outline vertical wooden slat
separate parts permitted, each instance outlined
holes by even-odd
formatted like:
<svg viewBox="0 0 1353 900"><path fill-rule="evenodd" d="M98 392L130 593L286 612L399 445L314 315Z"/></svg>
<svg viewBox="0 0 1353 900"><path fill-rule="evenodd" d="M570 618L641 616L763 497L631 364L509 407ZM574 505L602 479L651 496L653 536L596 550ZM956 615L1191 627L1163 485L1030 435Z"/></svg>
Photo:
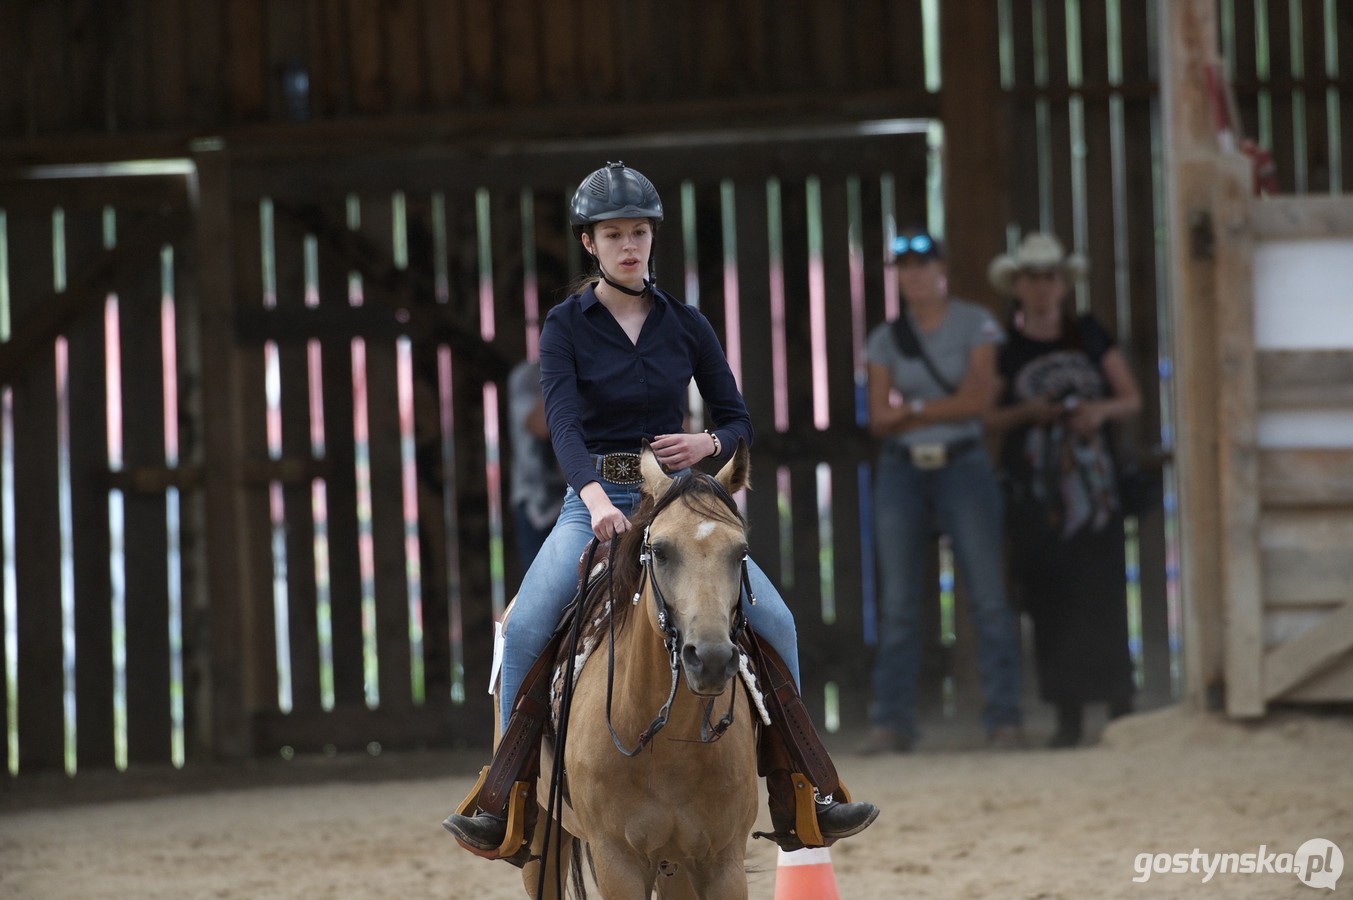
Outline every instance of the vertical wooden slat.
<svg viewBox="0 0 1353 900"><path fill-rule="evenodd" d="M112 32L114 43L113 55L107 88L111 102L109 126L120 129L147 128L151 121L151 75L149 41L149 5L142 3L124 3L119 15L109 12L108 25Z"/></svg>
<svg viewBox="0 0 1353 900"><path fill-rule="evenodd" d="M170 749L170 704L166 495L159 491L152 493L130 492L124 496L126 532L128 754L131 763L167 762ZM124 457L128 467L158 468L164 465L164 394L160 310L161 288L159 261L157 254L129 275L120 303L122 318L121 341L123 395Z"/></svg>
<svg viewBox="0 0 1353 900"><path fill-rule="evenodd" d="M389 86L385 70L383 27L378 0L347 0L351 78L354 109L360 113L380 113L389 109Z"/></svg>
<svg viewBox="0 0 1353 900"><path fill-rule="evenodd" d="M264 25L266 16L265 0L240 0L232 5L227 24L226 43L226 57L229 68L228 77L232 122L248 122L260 120L266 115L268 94L267 87L266 56L267 38Z"/></svg>
<svg viewBox="0 0 1353 900"><path fill-rule="evenodd" d="M224 20L227 8L223 5L204 5L190 8L184 18L182 41L187 58L186 87L187 116L184 123L211 127L226 120L228 108L224 79L229 64L225 54L227 24Z"/></svg>
<svg viewBox="0 0 1353 900"><path fill-rule="evenodd" d="M384 20L386 75L389 90L389 109L394 112L423 109L427 106L429 72L425 59L426 46L422 39L422 3L418 0L400 0L380 5ZM445 52L438 48L436 52Z"/></svg>
<svg viewBox="0 0 1353 900"><path fill-rule="evenodd" d="M988 4L977 0L957 4L951 1L942 5L941 20L942 41L949 50L940 52L943 66L941 108L945 126L946 162L946 249L950 288L957 296L980 298L990 296L984 273L991 258L1005 246L1001 226L1009 217L1002 188L1006 168L1008 131L1001 113L997 26Z"/></svg>
<svg viewBox="0 0 1353 900"><path fill-rule="evenodd" d="M767 208L767 188L764 180L754 179L735 185L735 214L737 226L741 345L743 367L742 390L754 427L752 478L753 488L746 494L747 516L752 526L750 536L753 558L773 582L778 584L781 563L776 478L778 455L765 449L776 445L772 348L774 339L769 283L772 260L768 248L769 212ZM706 421L706 428L716 424Z"/></svg>
<svg viewBox="0 0 1353 900"><path fill-rule="evenodd" d="M352 344L348 339L337 337L323 340L325 460L328 519L333 664L336 707L358 707L364 704L363 641L356 494ZM333 245L321 237L319 247L320 309L347 308L349 264L335 253ZM319 206L328 222L339 227L346 221L342 196L320 199Z"/></svg>
<svg viewBox="0 0 1353 900"><path fill-rule="evenodd" d="M449 109L462 99L464 92L464 61L467 36L462 23L463 11L461 4L451 4L429 0L423 4L425 25L423 34L424 54L426 59L427 89L430 108L434 110ZM543 40L547 52L573 46L570 41ZM546 16L564 14L559 11L567 8L566 0L546 5ZM547 34L557 34L562 32L547 28Z"/></svg>
<svg viewBox="0 0 1353 900"><path fill-rule="evenodd" d="M0 53L0 135L16 137L26 131L26 117L31 107L27 101L26 86L27 53L17 49L10 52ZM0 35L10 35L9 40L14 41L14 36L21 36L23 44L28 45L28 4L9 3L0 5Z"/></svg>
<svg viewBox="0 0 1353 900"><path fill-rule="evenodd" d="M56 4L39 4L30 7L29 18L30 39L35 48L63 48L55 52L34 52L29 55L27 76L32 107L31 117L36 131L44 133L60 132L70 126L70 94L66 87L66 26L64 5Z"/></svg>
<svg viewBox="0 0 1353 900"><path fill-rule="evenodd" d="M510 104L533 104L541 96L541 79L539 65L539 44L531 38L540 32L540 16L537 5L519 0L509 0L498 5L501 33L510 36L502 42L499 58L503 99Z"/></svg>
<svg viewBox="0 0 1353 900"><path fill-rule="evenodd" d="M735 73L741 69L736 61L740 52L734 45L735 38L742 30L734 24L735 7L717 0L699 0L695 18L698 25L694 39L698 42L701 49L701 62L695 83L704 95L727 95L737 88ZM583 65L589 65L589 54L583 53L582 58Z"/></svg>
<svg viewBox="0 0 1353 900"><path fill-rule="evenodd" d="M54 352L50 345L38 353L24 372L12 382L15 445L13 451L18 670L17 698L20 770L61 770L64 764L62 633L61 542L58 499L56 366ZM51 215L8 215L14 329L19 332L36 299L51 293L53 284Z"/></svg>
<svg viewBox="0 0 1353 900"><path fill-rule="evenodd" d="M827 291L827 368L829 380L831 429L835 432L849 432L855 424L854 351L850 314L850 244L851 228L845 172L822 180L822 229L824 237L823 273ZM833 648L849 647L863 638L860 556L860 503L856 462L850 452L836 452L829 458L831 482L832 583L836 621L829 628ZM826 658L825 679L836 684L842 699L841 714L844 722L864 724L868 683L853 654L833 653Z"/></svg>
<svg viewBox="0 0 1353 900"><path fill-rule="evenodd" d="M540 6L541 33L537 45L541 53L540 76L543 95L557 102L575 101L581 93L580 76L581 58L587 54L585 47L573 41L560 39L575 27L579 13L574 0L559 0Z"/></svg>
<svg viewBox="0 0 1353 900"><path fill-rule="evenodd" d="M1093 257L1088 280L1091 310L1112 333L1117 333L1117 302L1131 302L1129 297L1117 298L1115 281L1115 228L1110 115L1108 98L1097 90L1092 90L1084 100L1085 194L1081 202L1085 212L1086 244L1078 249ZM1080 13L1083 83L1090 88L1107 88L1109 80L1108 66L1107 23L1102 0L1085 0L1079 4ZM1070 247L1075 239L1068 233L1066 243Z"/></svg>
<svg viewBox="0 0 1353 900"><path fill-rule="evenodd" d="M293 710L314 711L321 709L320 668L314 540L315 530L310 477L288 479L283 488L286 528L289 654ZM282 458L300 463L299 470L308 472L311 456L310 378L307 340L279 341ZM305 309L304 230L286 215L278 215L275 222L275 265L278 309L296 311Z"/></svg>
<svg viewBox="0 0 1353 900"><path fill-rule="evenodd" d="M365 342L365 374L369 443L372 541L375 569L376 637L379 660L379 689L381 709L404 709L410 706L410 671L409 614L403 534L399 416L394 340L388 338L372 339ZM362 234L379 249L384 260L391 256L392 217L389 196L362 197ZM368 296L367 304L389 302L388 298Z"/></svg>
<svg viewBox="0 0 1353 900"><path fill-rule="evenodd" d="M1325 90L1304 88L1298 90L1304 105L1304 125L1302 129L1306 151L1306 193L1330 193L1330 171L1329 120ZM1325 38L1324 3L1320 0L1299 0L1302 35L1302 77L1313 82L1322 81L1325 75Z"/></svg>
<svg viewBox="0 0 1353 900"><path fill-rule="evenodd" d="M68 7L67 34L67 84L71 97L71 127L91 131L103 128L107 120L105 103L108 99L104 88L106 63L109 54L107 22L101 5L89 0L72 0Z"/></svg>
<svg viewBox="0 0 1353 900"><path fill-rule="evenodd" d="M270 3L265 13L266 28L265 63L265 89L267 101L268 117L271 121L303 121L309 113L309 98L290 95L295 88L287 83L290 79L304 72L309 78L308 67L310 49L306 43L309 33L306 7L300 3Z"/></svg>
<svg viewBox="0 0 1353 900"><path fill-rule="evenodd" d="M1297 171L1305 165L1306 159L1298 161L1294 117L1294 96L1297 92L1290 84L1293 72L1294 57L1292 52L1289 7L1292 2L1300 3L1300 0L1289 0L1289 2L1268 2L1269 62L1269 83L1275 85L1271 90L1273 142L1272 148L1280 188L1285 192L1297 191Z"/></svg>
<svg viewBox="0 0 1353 900"><path fill-rule="evenodd" d="M1012 99L1009 182L1011 214L1006 221L1013 221L1021 234L1039 229L1039 185L1036 124L1033 91L1035 86L1034 69L1032 0L1011 0L1011 38L1014 81L1012 87L1016 93Z"/></svg>
<svg viewBox="0 0 1353 900"><path fill-rule="evenodd" d="M1074 237L1074 199L1072 190L1073 168L1070 100L1059 99L1049 100L1050 183L1042 188L1051 195L1053 219L1048 225L1067 245L1072 245ZM1068 65L1068 23L1065 4L1059 0L1043 0L1046 12L1046 46L1048 53L1047 73L1048 77L1047 86L1052 92L1060 92L1069 88Z"/></svg>
<svg viewBox="0 0 1353 900"><path fill-rule="evenodd" d="M501 84L499 80L500 38L496 12L498 5L490 0L467 0L463 5L463 23L464 33L462 46L464 50L467 99L479 103L498 100L501 90ZM609 57L613 54L589 54L589 56ZM601 21L606 16L598 16Z"/></svg>
<svg viewBox="0 0 1353 900"><path fill-rule="evenodd" d="M151 77L152 99L154 106L153 123L158 126L181 125L187 118L187 62L183 37L186 15L184 0L151 0L150 16L151 36Z"/></svg>
<svg viewBox="0 0 1353 900"><path fill-rule="evenodd" d="M353 104L350 73L350 58L346 35L347 21L345 5L319 0L308 0L307 38L311 109L314 117L321 119L344 115L351 111Z"/></svg>
<svg viewBox="0 0 1353 900"><path fill-rule="evenodd" d="M846 89L851 82L857 61L850 52L847 37L847 20L838 10L822 4L809 4L806 10L808 51L804 60L811 60L812 66L802 66L812 77L819 88Z"/></svg>
<svg viewBox="0 0 1353 900"><path fill-rule="evenodd" d="M1340 80L1339 93L1340 125L1341 133L1339 139L1342 155L1342 169L1341 190L1346 193L1353 190L1353 86L1348 85L1353 79L1353 16L1342 14L1336 16L1337 69Z"/></svg>
<svg viewBox="0 0 1353 900"><path fill-rule="evenodd" d="M75 602L77 746L78 767L110 767L113 762L113 631L110 601L110 547L107 475L107 443L103 304L91 302L85 315L69 328L72 537ZM102 252L100 211L96 206L67 211L67 257L72 274L94 263Z"/></svg>

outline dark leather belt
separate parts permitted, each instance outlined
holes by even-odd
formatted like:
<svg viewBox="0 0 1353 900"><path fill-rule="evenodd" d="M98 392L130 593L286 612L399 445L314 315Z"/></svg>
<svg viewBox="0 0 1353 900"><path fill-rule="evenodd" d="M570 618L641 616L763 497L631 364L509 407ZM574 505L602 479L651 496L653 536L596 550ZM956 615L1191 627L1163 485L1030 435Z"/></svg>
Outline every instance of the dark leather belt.
<svg viewBox="0 0 1353 900"><path fill-rule="evenodd" d="M635 485L641 483L640 457L638 453L618 452L591 456L596 471L603 479L614 484L625 485Z"/></svg>

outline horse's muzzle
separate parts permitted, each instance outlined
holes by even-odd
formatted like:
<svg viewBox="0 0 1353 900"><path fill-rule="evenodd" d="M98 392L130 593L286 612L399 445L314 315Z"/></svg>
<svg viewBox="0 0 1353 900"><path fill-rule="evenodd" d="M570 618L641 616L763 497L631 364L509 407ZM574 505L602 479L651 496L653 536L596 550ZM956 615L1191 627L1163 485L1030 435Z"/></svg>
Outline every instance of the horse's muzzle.
<svg viewBox="0 0 1353 900"><path fill-rule="evenodd" d="M729 640L715 642L689 642L684 645L680 656L688 687L694 694L705 696L721 695L730 679L738 672L739 658L736 646Z"/></svg>

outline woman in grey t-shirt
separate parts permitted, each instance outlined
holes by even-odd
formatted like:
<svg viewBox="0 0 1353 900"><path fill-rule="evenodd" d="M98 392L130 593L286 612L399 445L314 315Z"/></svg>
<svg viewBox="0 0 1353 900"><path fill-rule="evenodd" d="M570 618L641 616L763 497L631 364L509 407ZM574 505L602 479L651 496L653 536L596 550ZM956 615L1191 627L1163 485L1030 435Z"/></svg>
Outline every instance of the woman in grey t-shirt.
<svg viewBox="0 0 1353 900"><path fill-rule="evenodd" d="M908 232L892 242L891 261L905 305L899 320L878 325L867 338L869 431L884 441L875 475L876 542L880 579L878 647L873 672L872 729L860 752L909 751L917 738L915 699L921 649L921 603L925 593L926 556L936 529L949 535L972 608L979 643L978 658L984 693L983 721L993 746L1005 748L1021 745L1020 662L1015 619L1005 597L1002 560L1002 497L982 440L981 416L996 399L995 349L1005 336L992 315L981 306L949 297L941 245L925 232Z"/></svg>

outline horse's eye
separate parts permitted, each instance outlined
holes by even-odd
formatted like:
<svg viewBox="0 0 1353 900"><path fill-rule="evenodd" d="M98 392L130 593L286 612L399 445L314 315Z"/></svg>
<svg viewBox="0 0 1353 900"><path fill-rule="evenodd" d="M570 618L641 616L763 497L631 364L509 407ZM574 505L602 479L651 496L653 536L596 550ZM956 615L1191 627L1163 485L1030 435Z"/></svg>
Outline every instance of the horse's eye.
<svg viewBox="0 0 1353 900"><path fill-rule="evenodd" d="M652 550L654 559L659 562L667 562L667 553L664 547L660 546L655 546Z"/></svg>

